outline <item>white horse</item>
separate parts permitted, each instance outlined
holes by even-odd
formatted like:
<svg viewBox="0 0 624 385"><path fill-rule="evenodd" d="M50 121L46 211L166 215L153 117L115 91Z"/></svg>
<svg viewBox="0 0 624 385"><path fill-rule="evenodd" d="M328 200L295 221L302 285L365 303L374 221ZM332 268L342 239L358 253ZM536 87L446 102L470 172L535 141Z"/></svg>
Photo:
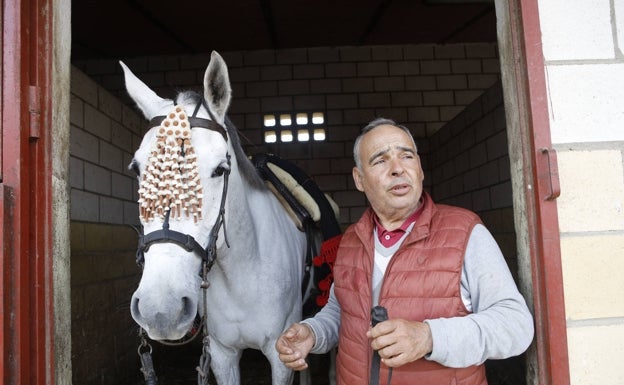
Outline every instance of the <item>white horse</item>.
<svg viewBox="0 0 624 385"><path fill-rule="evenodd" d="M292 384L294 373L282 364L274 347L276 339L289 325L301 319L302 299L301 291L307 237L297 227L277 199L265 185L244 153L235 129L225 117L230 104L231 92L227 67L221 56L214 51L204 76L203 94L190 91L179 93L175 100L161 98L140 80L122 63L127 91L148 120L152 123L133 159L131 166L139 175L140 216L145 234L140 252L144 264L142 278L131 300L131 317L155 340L176 340L182 338L192 326L197 314L203 314L205 310L212 370L219 384L240 385L239 360L244 349L251 348L261 350L270 363L273 385ZM209 286L204 292L201 288L203 259L210 268L206 276ZM210 254L210 237L214 240L216 255Z"/></svg>

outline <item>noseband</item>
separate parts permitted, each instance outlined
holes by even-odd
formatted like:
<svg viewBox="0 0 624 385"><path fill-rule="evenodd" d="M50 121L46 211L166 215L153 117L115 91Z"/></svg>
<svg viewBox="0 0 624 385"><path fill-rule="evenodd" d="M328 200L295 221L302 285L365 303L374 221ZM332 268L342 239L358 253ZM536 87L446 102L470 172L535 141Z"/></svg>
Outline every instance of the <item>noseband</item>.
<svg viewBox="0 0 624 385"><path fill-rule="evenodd" d="M188 252L191 252L201 258L204 264L204 270L209 269L213 264L216 257L216 244L220 228L223 226L226 245L229 247L225 225L224 215L230 169L230 155L226 153L227 163L228 167L223 172L224 183L222 192L219 212L216 220L211 230L206 248L204 248L195 240L193 236L169 229L169 221L171 208L167 207L165 211L163 225L161 229L145 234L139 230L139 241L136 256L137 265L143 266L144 262L144 253L148 251L151 245L158 243L172 243L178 245ZM203 128L220 133L227 143L227 132L224 127L217 123L215 118L208 108L207 109L210 115L213 120L195 117L202 104L201 100L197 105L192 116L188 118L191 128L198 127ZM149 128L159 127L168 116L155 116L149 123Z"/></svg>

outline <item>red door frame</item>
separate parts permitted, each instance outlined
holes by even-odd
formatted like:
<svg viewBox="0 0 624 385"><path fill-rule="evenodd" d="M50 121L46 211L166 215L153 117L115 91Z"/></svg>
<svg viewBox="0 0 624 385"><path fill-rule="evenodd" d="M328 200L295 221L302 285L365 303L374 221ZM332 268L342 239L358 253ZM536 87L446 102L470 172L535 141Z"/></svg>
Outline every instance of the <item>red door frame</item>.
<svg viewBox="0 0 624 385"><path fill-rule="evenodd" d="M537 0L508 0L511 42L511 48L517 98L523 161L528 167L523 167L524 181L533 185L524 187L528 233L528 248L530 253L536 335L538 380L540 385L569 385L570 381L560 244L560 239L556 199L559 195L559 184L556 155L552 148L550 133L544 58Z"/></svg>
<svg viewBox="0 0 624 385"><path fill-rule="evenodd" d="M52 192L51 114L53 101L50 95L51 84L53 15L52 0L2 0L2 93L1 97L2 165L0 191L2 195L2 248L0 318L2 351L0 362L3 384L53 384L55 367L53 350L54 322L52 275Z"/></svg>

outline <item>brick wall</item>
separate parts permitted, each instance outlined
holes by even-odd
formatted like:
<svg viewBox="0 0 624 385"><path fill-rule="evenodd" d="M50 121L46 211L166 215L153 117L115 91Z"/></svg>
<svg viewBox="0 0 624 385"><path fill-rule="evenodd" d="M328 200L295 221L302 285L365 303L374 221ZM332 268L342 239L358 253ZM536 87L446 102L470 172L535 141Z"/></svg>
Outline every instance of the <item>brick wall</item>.
<svg viewBox="0 0 624 385"><path fill-rule="evenodd" d="M89 384L112 385L136 383L139 367L137 349L139 342L136 325L130 315L129 306L131 295L138 285L138 268L133 260L136 247L136 232L127 226L71 221L71 295L72 317L72 376L74 384Z"/></svg>
<svg viewBox="0 0 624 385"><path fill-rule="evenodd" d="M73 383L109 385L135 382L139 366L136 351L138 342L136 326L130 315L129 306L131 295L138 283L140 271L134 261L137 240L135 231L124 224L138 222L138 211L134 197L137 187L134 176L126 170L134 148L139 144L138 128L140 120L132 110L79 71L73 68L71 74L70 163L71 206L71 269L72 349Z"/></svg>
<svg viewBox="0 0 624 385"><path fill-rule="evenodd" d="M620 384L624 383L624 325L624 281L621 274L624 267L624 1L595 0L591 1L556 2L540 1L539 8L545 63L551 135L558 159L561 194L557 201L560 236L571 384Z"/></svg>
<svg viewBox="0 0 624 385"><path fill-rule="evenodd" d="M229 114L247 140L247 153L271 152L293 161L314 178L321 188L332 196L341 207L341 224L345 226L357 220L366 206L364 195L355 190L351 177L353 140L362 126L375 117L382 116L392 118L408 126L417 138L428 139L500 78L496 44L469 44L465 45L423 45L321 48L222 53L228 65L234 94ZM200 86L210 54L187 56L132 58L124 61L136 75L163 97L173 97L175 90ZM262 118L265 113L291 110L320 110L326 113L327 139L324 143L263 145L261 130ZM131 105L124 89L122 72L116 60L74 63L110 92ZM421 152L426 151L427 144L420 143Z"/></svg>
<svg viewBox="0 0 624 385"><path fill-rule="evenodd" d="M476 212L496 240L516 281L518 281L518 263L513 207L513 202L504 105L501 83L497 82L427 140L428 154L425 159L428 172L431 176L428 187L435 201L467 208ZM526 385L524 370L525 364L525 354L505 360L487 360L486 367L489 384Z"/></svg>
<svg viewBox="0 0 624 385"><path fill-rule="evenodd" d="M497 82L481 96L468 106L431 138L428 143L429 153L426 160L428 171L431 175L430 191L434 199L439 202L464 207L476 212L482 219L499 244L515 277L517 278L517 255L513 213L513 203L505 115L501 84Z"/></svg>
<svg viewBox="0 0 624 385"><path fill-rule="evenodd" d="M135 149L140 145L142 121L132 108L125 105L114 96L78 70L72 68L71 76L70 135L70 157L71 219L86 222L120 224L127 223L138 224L138 211L135 196L137 188L136 176L127 169Z"/></svg>

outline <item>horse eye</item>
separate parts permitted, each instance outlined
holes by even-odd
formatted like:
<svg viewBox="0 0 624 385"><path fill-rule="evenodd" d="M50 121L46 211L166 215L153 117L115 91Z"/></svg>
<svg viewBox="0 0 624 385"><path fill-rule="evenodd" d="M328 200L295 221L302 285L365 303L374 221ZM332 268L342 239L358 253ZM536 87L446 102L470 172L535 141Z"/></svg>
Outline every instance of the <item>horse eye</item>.
<svg viewBox="0 0 624 385"><path fill-rule="evenodd" d="M228 169L224 166L220 165L221 166L216 167L211 176L214 177L219 177L223 175L227 170Z"/></svg>

